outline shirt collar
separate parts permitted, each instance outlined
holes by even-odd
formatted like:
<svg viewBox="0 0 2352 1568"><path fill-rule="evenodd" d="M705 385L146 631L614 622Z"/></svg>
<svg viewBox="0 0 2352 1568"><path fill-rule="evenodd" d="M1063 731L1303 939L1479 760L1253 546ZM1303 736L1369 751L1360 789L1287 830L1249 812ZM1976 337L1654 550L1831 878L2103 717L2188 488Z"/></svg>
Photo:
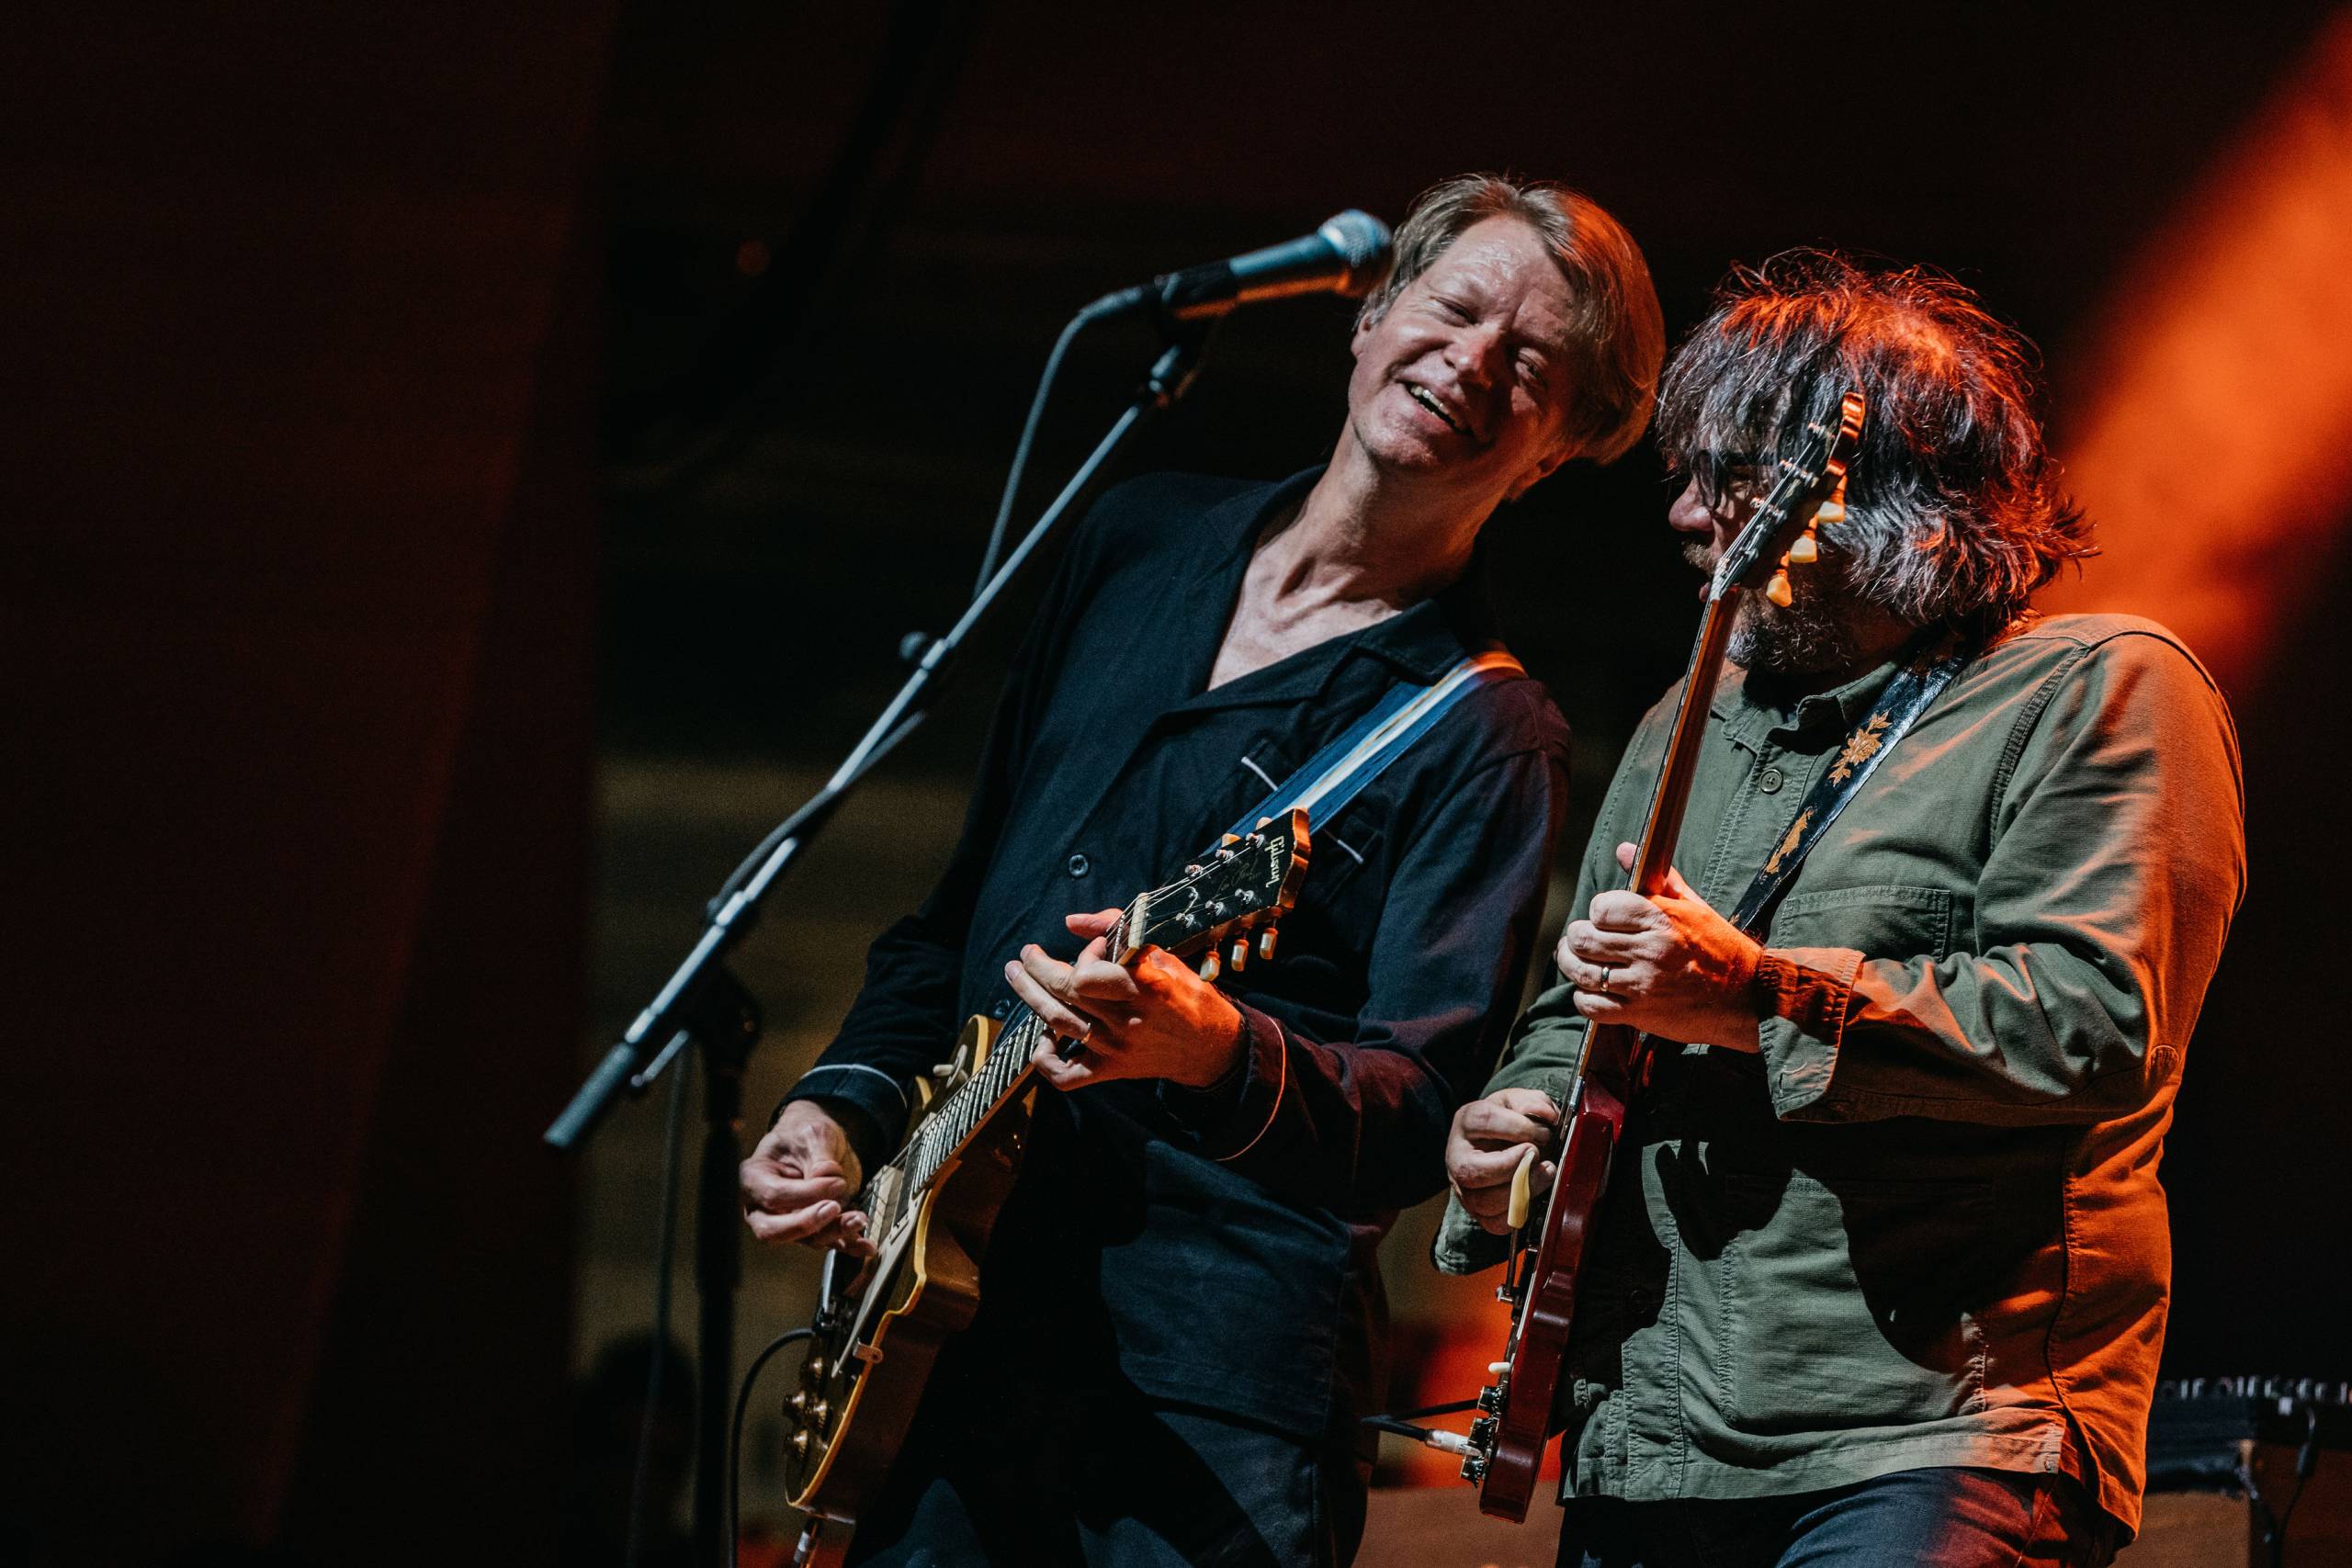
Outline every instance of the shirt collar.
<svg viewBox="0 0 2352 1568"><path fill-rule="evenodd" d="M1433 683L1467 653L1499 646L1482 542L1459 580L1439 594L1362 629L1332 638L1274 668L1283 672L1272 682L1246 678L1195 695L1182 706L1205 707L1312 698L1325 689L1348 659L1363 654L1392 664L1406 680ZM1219 608L1213 637L1220 640L1256 545L1272 518L1301 501L1324 470L1319 465L1266 487L1242 492L1214 510L1205 522L1214 543L1203 551L1188 584L1188 602Z"/></svg>
<svg viewBox="0 0 2352 1568"><path fill-rule="evenodd" d="M1792 699L1775 691L1773 678L1733 666L1727 670L1711 705L1711 716L1723 726L1726 738L1752 750L1768 735L1783 736L1803 749L1815 749L1843 739L1867 715L1899 667L1900 660L1891 659L1836 687Z"/></svg>

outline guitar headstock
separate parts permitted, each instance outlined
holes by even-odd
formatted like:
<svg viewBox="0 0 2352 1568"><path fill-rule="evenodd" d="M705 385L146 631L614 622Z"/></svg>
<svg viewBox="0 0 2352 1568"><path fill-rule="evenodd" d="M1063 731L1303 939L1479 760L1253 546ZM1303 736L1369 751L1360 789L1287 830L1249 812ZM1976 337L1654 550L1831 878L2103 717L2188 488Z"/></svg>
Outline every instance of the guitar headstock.
<svg viewBox="0 0 2352 1568"><path fill-rule="evenodd" d="M1271 959L1276 923L1293 906L1309 861L1306 812L1295 808L1286 818L1263 821L1252 833L1229 840L1172 884L1142 895L1125 910L1109 943L1111 957L1125 964L1145 946L1157 945L1181 956L1230 946L1227 958L1238 971L1247 963L1253 935L1261 956ZM1202 964L1204 977L1214 979L1222 961L1213 950Z"/></svg>
<svg viewBox="0 0 2352 1568"><path fill-rule="evenodd" d="M1720 602L1733 591L1760 589L1772 603L1784 608L1792 601L1788 569L1811 565L1819 559L1818 528L1844 519L1847 468L1858 448L1865 411L1861 393L1850 390L1842 397L1835 427L1807 421L1797 439L1776 457L1774 483L1719 562L1708 596Z"/></svg>

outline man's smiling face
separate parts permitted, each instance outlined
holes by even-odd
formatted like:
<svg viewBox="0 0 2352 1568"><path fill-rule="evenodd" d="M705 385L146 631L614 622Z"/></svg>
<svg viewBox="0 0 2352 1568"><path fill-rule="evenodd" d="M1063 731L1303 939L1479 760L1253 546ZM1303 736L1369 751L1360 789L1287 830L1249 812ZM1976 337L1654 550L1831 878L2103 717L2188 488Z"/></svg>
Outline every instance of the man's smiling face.
<svg viewBox="0 0 2352 1568"><path fill-rule="evenodd" d="M1443 476L1462 488L1466 504L1491 504L1521 492L1565 459L1563 440L1575 302L1541 235L1521 220L1498 216L1470 226L1395 299L1379 321L1358 326L1352 344L1356 363L1350 383L1350 429L1357 445L1375 465L1396 473Z"/></svg>

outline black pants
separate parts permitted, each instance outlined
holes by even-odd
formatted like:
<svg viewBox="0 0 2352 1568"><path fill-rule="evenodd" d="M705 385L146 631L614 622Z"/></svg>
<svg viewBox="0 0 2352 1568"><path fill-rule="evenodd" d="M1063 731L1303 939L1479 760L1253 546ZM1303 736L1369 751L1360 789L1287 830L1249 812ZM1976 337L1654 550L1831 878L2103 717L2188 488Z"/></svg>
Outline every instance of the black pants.
<svg viewBox="0 0 2352 1568"><path fill-rule="evenodd" d="M1313 1442L1208 1411L1147 1401L1133 1390L965 1387L932 1389L882 1495L855 1529L847 1561L884 1568L1133 1568L1212 1564L1228 1568L1346 1568L1363 1533L1367 1468L1346 1444Z"/></svg>

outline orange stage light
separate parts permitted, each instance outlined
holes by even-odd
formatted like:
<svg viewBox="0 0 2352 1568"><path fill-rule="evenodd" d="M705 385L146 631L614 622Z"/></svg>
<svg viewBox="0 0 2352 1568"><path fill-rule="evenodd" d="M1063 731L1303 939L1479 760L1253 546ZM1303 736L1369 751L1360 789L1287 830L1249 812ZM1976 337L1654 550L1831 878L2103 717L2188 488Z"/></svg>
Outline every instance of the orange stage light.
<svg viewBox="0 0 2352 1568"><path fill-rule="evenodd" d="M2337 548L2352 482L2352 9L2323 27L2305 59L2133 262L2101 313L2069 384L2081 389L2059 410L2069 486L2093 516L2105 554L2047 594L2049 609L2125 609L2165 620L2231 684L2257 677L2276 636L2323 578L2314 559Z"/></svg>

